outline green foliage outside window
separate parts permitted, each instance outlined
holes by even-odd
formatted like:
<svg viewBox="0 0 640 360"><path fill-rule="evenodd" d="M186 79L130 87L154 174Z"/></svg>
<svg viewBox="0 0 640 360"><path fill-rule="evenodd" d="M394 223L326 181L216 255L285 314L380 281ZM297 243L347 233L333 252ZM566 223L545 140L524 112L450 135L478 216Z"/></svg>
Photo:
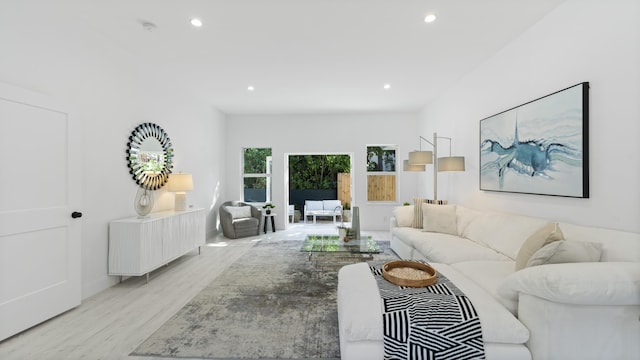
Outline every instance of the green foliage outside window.
<svg viewBox="0 0 640 360"><path fill-rule="evenodd" d="M315 189L337 189L337 173L350 173L350 156L346 155L299 155L289 157L290 189L294 190Z"/></svg>
<svg viewBox="0 0 640 360"><path fill-rule="evenodd" d="M261 189L266 189L267 183L266 175L267 173L267 158L273 154L271 148L244 148L244 174L265 174L265 177L245 177L244 182L244 188Z"/></svg>
<svg viewBox="0 0 640 360"><path fill-rule="evenodd" d="M244 148L244 174L267 174L266 163L267 165L266 158L271 156L272 152L271 148Z"/></svg>
<svg viewBox="0 0 640 360"><path fill-rule="evenodd" d="M367 171L372 172L394 172L396 163L396 152L395 147L385 146L386 147L378 146L367 146Z"/></svg>

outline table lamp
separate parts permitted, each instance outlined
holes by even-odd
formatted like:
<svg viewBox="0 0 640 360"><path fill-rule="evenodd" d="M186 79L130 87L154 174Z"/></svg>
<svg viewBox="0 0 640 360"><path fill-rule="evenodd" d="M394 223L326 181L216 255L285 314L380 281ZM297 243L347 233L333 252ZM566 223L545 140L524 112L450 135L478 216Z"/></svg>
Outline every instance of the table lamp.
<svg viewBox="0 0 640 360"><path fill-rule="evenodd" d="M185 211L187 207L186 191L193 190L193 182L191 174L183 173L171 173L169 177L167 185L167 191L175 193L175 211Z"/></svg>

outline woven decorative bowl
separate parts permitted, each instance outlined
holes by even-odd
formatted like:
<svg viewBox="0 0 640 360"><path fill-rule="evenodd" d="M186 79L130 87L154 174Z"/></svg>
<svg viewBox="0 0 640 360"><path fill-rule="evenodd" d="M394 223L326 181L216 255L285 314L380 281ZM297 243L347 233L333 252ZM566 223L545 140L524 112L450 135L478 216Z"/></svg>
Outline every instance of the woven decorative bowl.
<svg viewBox="0 0 640 360"><path fill-rule="evenodd" d="M420 262L402 260L398 260L385 263L382 268L382 276L388 281L396 285L411 287L423 287L435 284L437 281L437 273L435 269L428 265Z"/></svg>

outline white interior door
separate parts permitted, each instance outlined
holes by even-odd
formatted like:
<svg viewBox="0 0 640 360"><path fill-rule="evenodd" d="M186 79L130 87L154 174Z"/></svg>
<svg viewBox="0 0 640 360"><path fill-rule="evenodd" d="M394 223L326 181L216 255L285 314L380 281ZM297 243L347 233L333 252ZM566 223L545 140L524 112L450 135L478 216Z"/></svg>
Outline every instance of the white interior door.
<svg viewBox="0 0 640 360"><path fill-rule="evenodd" d="M73 211L79 211L81 184L78 154L72 119L62 106L47 97L0 83L0 341L80 304L81 297L80 278L80 220L71 216Z"/></svg>

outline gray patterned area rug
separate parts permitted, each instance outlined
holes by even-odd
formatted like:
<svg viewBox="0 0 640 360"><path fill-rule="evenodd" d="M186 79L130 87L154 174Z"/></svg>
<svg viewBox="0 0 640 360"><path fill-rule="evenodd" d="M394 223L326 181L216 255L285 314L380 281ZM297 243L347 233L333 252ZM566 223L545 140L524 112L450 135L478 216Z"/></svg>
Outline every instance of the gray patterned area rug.
<svg viewBox="0 0 640 360"><path fill-rule="evenodd" d="M340 359L336 298L337 272L342 265L375 259L397 259L386 242L380 242L383 253L374 255L344 254L304 253L299 251L303 241L265 241L258 243L226 270L137 348L131 355L176 358L221 359Z"/></svg>

